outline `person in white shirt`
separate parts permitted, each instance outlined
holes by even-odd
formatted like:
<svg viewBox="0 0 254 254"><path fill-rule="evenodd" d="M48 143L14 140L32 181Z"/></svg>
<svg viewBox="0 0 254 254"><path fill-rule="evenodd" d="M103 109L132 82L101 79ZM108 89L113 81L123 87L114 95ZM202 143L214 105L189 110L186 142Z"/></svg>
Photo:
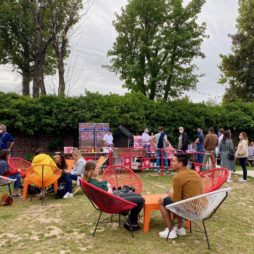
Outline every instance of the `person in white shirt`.
<svg viewBox="0 0 254 254"><path fill-rule="evenodd" d="M145 128L143 133L141 137L142 141L142 144L143 150L144 148L146 152L150 151L150 137L148 133L148 128Z"/></svg>
<svg viewBox="0 0 254 254"><path fill-rule="evenodd" d="M104 146L109 147L113 147L113 136L111 132L111 129L108 129L107 133L105 134L103 138Z"/></svg>
<svg viewBox="0 0 254 254"><path fill-rule="evenodd" d="M72 190L72 181L76 181L76 182L80 181L78 179L79 177L83 177L85 165L86 165L86 161L83 157L81 153L81 151L76 148L74 148L72 154L73 159L75 160L75 164L71 172L66 174L66 181L67 187L66 185L67 191L63 198L68 199L66 198L71 198L73 197Z"/></svg>

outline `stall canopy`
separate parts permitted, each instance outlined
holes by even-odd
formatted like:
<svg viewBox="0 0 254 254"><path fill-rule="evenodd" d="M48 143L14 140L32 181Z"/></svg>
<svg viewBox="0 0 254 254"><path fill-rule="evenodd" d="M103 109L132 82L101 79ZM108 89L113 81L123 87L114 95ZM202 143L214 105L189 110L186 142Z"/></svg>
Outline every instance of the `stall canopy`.
<svg viewBox="0 0 254 254"><path fill-rule="evenodd" d="M133 136L131 132L129 130L122 126L119 126L113 134L114 140L114 147L132 147L133 145Z"/></svg>

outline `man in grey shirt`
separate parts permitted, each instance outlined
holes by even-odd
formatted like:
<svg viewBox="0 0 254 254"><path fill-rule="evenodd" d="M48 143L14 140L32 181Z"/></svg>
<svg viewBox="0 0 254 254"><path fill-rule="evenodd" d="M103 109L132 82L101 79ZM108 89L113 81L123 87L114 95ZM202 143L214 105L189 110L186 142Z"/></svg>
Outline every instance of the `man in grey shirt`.
<svg viewBox="0 0 254 254"><path fill-rule="evenodd" d="M163 158L164 160L164 165L166 173L168 173L168 161L166 151L167 146L169 145L169 140L168 142L167 136L164 132L164 129L161 125L158 129L159 132L158 133L154 135L154 140L156 144L156 166L159 174L162 167L161 162Z"/></svg>

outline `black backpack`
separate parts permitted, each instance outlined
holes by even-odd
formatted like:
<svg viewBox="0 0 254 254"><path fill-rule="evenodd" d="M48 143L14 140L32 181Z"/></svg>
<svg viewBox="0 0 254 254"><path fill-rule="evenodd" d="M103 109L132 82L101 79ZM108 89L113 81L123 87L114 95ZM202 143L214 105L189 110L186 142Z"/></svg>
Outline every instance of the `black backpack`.
<svg viewBox="0 0 254 254"><path fill-rule="evenodd" d="M56 194L56 198L61 199L62 199L67 192L67 185L62 183L58 188Z"/></svg>

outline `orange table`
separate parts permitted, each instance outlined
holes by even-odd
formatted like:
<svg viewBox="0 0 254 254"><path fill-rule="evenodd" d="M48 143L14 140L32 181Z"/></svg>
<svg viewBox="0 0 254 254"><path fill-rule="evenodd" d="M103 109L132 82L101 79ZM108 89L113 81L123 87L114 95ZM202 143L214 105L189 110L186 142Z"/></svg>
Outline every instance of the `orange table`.
<svg viewBox="0 0 254 254"><path fill-rule="evenodd" d="M156 210L160 210L160 206L159 201L161 197L165 195L165 193L163 194L155 194L143 195L141 196L145 199L144 210L144 219L143 230L146 234L149 230L150 218L150 215L151 211ZM186 221L186 228L190 229L190 221Z"/></svg>
<svg viewBox="0 0 254 254"><path fill-rule="evenodd" d="M165 195L166 194L152 194L148 195L142 195L145 200L144 209L144 226L143 224L144 229L143 229L146 234L149 230L150 216L151 211L156 210L160 210L160 206L159 201L161 197Z"/></svg>

